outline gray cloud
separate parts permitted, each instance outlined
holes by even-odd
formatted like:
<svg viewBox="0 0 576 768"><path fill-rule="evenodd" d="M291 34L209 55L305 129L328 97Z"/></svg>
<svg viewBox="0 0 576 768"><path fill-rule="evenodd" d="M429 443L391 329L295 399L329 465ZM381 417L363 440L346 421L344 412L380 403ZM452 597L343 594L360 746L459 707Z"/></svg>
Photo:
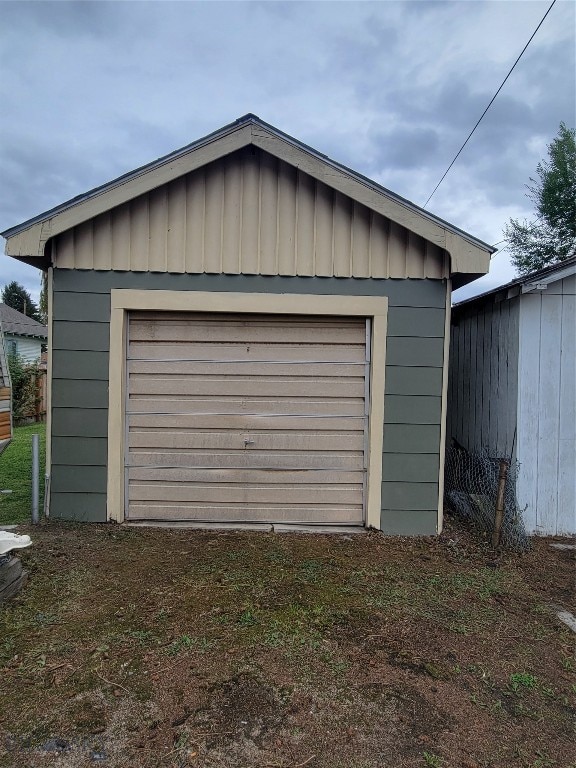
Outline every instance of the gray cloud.
<svg viewBox="0 0 576 768"><path fill-rule="evenodd" d="M0 173L0 226L1 230L188 143L250 111L284 131L420 204L424 201L467 135L545 10L545 3L426 2L363 3L257 2L244 3L166 2L3 2L0 32ZM574 120L574 5L558 3L428 208L493 243L499 239L510 210L530 213L523 187L562 120ZM0 285L27 269L3 258L0 262Z"/></svg>

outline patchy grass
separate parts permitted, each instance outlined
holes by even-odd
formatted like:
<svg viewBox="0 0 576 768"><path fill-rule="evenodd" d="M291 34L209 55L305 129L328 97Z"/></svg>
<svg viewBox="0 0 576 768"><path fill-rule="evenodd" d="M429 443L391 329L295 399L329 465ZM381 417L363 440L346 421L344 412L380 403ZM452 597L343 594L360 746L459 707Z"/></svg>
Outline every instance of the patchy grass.
<svg viewBox="0 0 576 768"><path fill-rule="evenodd" d="M31 470L32 466L32 434L39 433L40 453L40 475L39 479L40 501L40 513L42 509L44 492L44 476L46 425L41 423L14 428L13 440L0 456L0 490L11 490L10 494L0 494L0 525L26 522L31 520L32 488Z"/></svg>
<svg viewBox="0 0 576 768"><path fill-rule="evenodd" d="M0 612L0 767L81 766L100 761L111 768L202 767L416 768L420 766L471 768L526 768L573 765L574 677L574 633L556 620L551 603L573 610L573 552L550 549L545 540L537 540L526 555L503 555L498 561L465 531L451 527L439 538L401 539L374 534L347 536L147 529L100 525L68 525L52 523L30 530L35 545L21 554L31 578L23 594Z"/></svg>

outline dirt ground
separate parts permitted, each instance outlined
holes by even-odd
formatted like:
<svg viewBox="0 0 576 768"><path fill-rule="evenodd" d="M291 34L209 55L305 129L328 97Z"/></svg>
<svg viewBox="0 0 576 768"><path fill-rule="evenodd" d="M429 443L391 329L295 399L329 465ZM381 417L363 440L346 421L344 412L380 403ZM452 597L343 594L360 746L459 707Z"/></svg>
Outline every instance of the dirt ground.
<svg viewBox="0 0 576 768"><path fill-rule="evenodd" d="M31 576L24 592L0 611L0 766L10 768L95 766L140 768L196 766L200 768L407 768L535 768L575 766L575 636L554 614L559 607L575 613L574 550L552 549L550 539L536 539L529 553L496 555L484 543L449 520L440 538L390 538L374 533L343 536L127 528L111 525L47 525L29 530L35 543L20 555Z"/></svg>

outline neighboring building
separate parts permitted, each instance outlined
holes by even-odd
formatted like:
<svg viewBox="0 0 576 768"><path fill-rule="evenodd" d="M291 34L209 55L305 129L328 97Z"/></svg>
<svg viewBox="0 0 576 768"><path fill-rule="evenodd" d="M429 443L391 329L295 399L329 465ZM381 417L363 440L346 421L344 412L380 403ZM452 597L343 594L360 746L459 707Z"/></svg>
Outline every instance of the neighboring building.
<svg viewBox="0 0 576 768"><path fill-rule="evenodd" d="M8 354L16 353L27 363L34 363L40 361L43 346L47 344L47 327L7 305L0 302L0 322L3 328L6 352Z"/></svg>
<svg viewBox="0 0 576 768"><path fill-rule="evenodd" d="M4 232L7 254L48 271L50 347L47 467L51 477L50 514L69 519L200 524L367 526L395 534L433 534L441 530L450 290L487 272L492 248L248 114L234 123L174 153Z"/></svg>
<svg viewBox="0 0 576 768"><path fill-rule="evenodd" d="M10 378L5 350L4 339L2 328L2 323L0 320L0 455L11 440L12 434L11 397L11 385Z"/></svg>
<svg viewBox="0 0 576 768"><path fill-rule="evenodd" d="M487 451L492 457L512 457L519 462L517 497L528 532L546 535L576 534L576 258L572 258L453 306L448 415L448 435L470 452Z"/></svg>

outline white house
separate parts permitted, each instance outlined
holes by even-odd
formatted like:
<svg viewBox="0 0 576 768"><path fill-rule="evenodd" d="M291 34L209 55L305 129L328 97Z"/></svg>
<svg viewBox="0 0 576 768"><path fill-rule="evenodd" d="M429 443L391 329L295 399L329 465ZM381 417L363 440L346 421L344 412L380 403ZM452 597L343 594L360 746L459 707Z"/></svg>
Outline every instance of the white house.
<svg viewBox="0 0 576 768"><path fill-rule="evenodd" d="M3 331L6 354L17 353L27 363L36 362L40 360L43 345L47 344L47 327L7 305L0 302L0 321Z"/></svg>
<svg viewBox="0 0 576 768"><path fill-rule="evenodd" d="M520 464L516 491L519 507L523 512L526 531L543 535L566 535L576 533L576 256L454 306L452 316L447 435L470 452L487 451L491 457L514 457Z"/></svg>

